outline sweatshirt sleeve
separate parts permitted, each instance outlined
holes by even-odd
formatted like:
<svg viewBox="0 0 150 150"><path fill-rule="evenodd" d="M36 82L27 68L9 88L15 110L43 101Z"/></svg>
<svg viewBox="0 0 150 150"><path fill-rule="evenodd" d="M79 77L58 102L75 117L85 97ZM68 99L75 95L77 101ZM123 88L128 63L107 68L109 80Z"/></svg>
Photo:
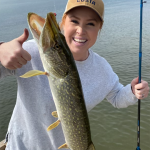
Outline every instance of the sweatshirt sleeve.
<svg viewBox="0 0 150 150"><path fill-rule="evenodd" d="M14 75L16 74L16 70L10 70L5 68L1 63L0 61L0 79L1 79L7 76Z"/></svg>
<svg viewBox="0 0 150 150"><path fill-rule="evenodd" d="M116 80L116 81L113 87L109 93L106 97L106 98L108 101L109 102L115 107L120 108L125 108L129 106L129 105L133 105L137 102L137 98L135 96L132 92L131 88L131 84L129 84L125 86L124 86L120 83L119 82L118 76Z"/></svg>

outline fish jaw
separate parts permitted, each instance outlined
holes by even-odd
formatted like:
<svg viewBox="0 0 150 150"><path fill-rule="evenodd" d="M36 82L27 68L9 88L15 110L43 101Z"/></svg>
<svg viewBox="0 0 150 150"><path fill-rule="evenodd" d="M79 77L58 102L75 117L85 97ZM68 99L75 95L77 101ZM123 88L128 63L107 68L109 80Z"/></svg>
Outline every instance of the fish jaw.
<svg viewBox="0 0 150 150"><path fill-rule="evenodd" d="M55 43L56 38L55 40L54 34L52 29L51 24L50 22L52 22L51 16L54 17L55 17L53 13L51 13L47 14L47 15L46 19L45 19L38 15L34 13L28 13L27 19L28 23L29 26L32 34L38 45L40 45L42 48L43 52L46 51L47 46L48 47L53 47ZM56 20L55 22L56 18L54 21L55 23L55 27L53 22L53 29L56 31L57 29L56 28L60 29L59 28L59 25L58 27ZM55 34L57 33L55 31ZM51 21L49 21L50 19Z"/></svg>
<svg viewBox="0 0 150 150"><path fill-rule="evenodd" d="M39 40L43 27L45 23L45 19L40 16L37 15L37 14L30 12L29 14L28 12L27 20L30 30L33 36L37 43L39 42Z"/></svg>

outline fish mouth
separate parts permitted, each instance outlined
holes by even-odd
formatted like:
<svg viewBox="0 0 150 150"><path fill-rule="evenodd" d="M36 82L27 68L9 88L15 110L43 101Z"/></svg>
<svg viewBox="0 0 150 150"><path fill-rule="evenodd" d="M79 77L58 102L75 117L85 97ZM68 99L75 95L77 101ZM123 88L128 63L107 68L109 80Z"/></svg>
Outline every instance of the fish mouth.
<svg viewBox="0 0 150 150"><path fill-rule="evenodd" d="M38 40L39 40L39 38L41 34L45 21L45 19L40 16L36 15L38 14L32 13L28 13L27 20L30 28L32 32L31 32L35 39Z"/></svg>
<svg viewBox="0 0 150 150"><path fill-rule="evenodd" d="M58 34L60 33L60 29L58 24L56 20L55 14L53 13L48 13L47 15L45 24L43 29L43 31L45 27L45 30L49 33L50 37L50 40L52 40L51 44L53 45L56 41L56 39L57 39L59 35Z"/></svg>
<svg viewBox="0 0 150 150"><path fill-rule="evenodd" d="M43 18L34 13L28 13L28 23L30 28L32 32L32 34L37 42L42 46L40 47L53 47L56 43L56 37L57 39L59 32L60 34L60 29L58 24L56 20L55 14L51 12L49 14L48 12L46 19Z"/></svg>

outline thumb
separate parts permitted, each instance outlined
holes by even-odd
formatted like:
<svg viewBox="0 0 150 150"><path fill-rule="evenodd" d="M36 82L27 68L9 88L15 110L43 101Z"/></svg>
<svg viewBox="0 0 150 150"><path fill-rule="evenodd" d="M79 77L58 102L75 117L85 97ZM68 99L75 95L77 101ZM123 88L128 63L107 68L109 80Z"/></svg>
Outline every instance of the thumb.
<svg viewBox="0 0 150 150"><path fill-rule="evenodd" d="M135 85L138 84L139 77L135 78L134 78L131 83L132 91L134 95L135 93Z"/></svg>
<svg viewBox="0 0 150 150"><path fill-rule="evenodd" d="M28 38L29 34L28 29L25 28L23 34L17 38L15 39L22 45Z"/></svg>
<svg viewBox="0 0 150 150"><path fill-rule="evenodd" d="M139 77L135 78L132 80L131 85L134 85L138 84L139 80Z"/></svg>

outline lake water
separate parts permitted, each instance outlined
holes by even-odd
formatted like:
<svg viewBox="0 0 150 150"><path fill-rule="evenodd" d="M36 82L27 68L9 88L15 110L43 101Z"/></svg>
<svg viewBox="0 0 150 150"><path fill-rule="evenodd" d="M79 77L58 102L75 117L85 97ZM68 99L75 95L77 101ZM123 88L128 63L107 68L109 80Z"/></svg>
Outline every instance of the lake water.
<svg viewBox="0 0 150 150"><path fill-rule="evenodd" d="M125 85L131 82L133 78L138 77L138 63L140 16L140 0L104 0L105 6L105 19L104 25L95 45L93 46L93 50L102 56L106 58L120 78L120 82ZM98 105L89 113L92 135L92 139L97 150L129 150L136 149L137 139L137 104L124 109L117 109L115 108L105 100ZM56 12L58 22L60 22L67 0L28 0L24 1L16 0L0 0L0 40L6 42L21 35L23 33L23 29L28 27L26 19L28 12L34 12L44 17L45 17L48 12ZM5 135L15 102L16 98L17 83L14 77L8 77L0 81L0 141L3 140ZM143 47L142 74L142 78L150 83L150 2L144 4L143 11ZM149 150L150 132L150 96L141 102L141 150ZM33 38L30 35L29 39Z"/></svg>

